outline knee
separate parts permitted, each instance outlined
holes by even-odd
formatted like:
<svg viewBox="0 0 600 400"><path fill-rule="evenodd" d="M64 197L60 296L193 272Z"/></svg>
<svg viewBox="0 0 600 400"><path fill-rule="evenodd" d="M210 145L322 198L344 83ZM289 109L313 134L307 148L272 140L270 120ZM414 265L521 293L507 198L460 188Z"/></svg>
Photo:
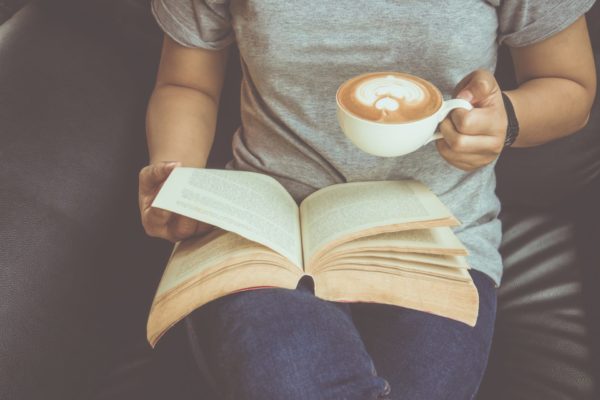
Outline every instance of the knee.
<svg viewBox="0 0 600 400"><path fill-rule="evenodd" d="M267 358L261 365L242 366L240 373L233 386L228 389L229 395L224 398L231 399L264 400L272 399L301 400L311 399L334 400L344 399L351 400L368 400L385 399L390 392L390 387L387 381L366 369L358 371L353 368L342 365L310 365L290 359L290 351Z"/></svg>
<svg viewBox="0 0 600 400"><path fill-rule="evenodd" d="M309 399L333 399L361 400L378 399L389 390L389 386L385 380L377 376L371 359L359 338L350 331L345 332L322 319L316 318L310 322L290 317L278 327L271 325L271 329L262 331L260 337L252 335L250 342L238 343L236 351L228 354L233 357L228 364L232 388L231 399L265 400L270 399L302 400Z"/></svg>
<svg viewBox="0 0 600 400"><path fill-rule="evenodd" d="M225 399L267 400L272 399L358 399L362 400L377 399L387 390L387 382L375 374L373 364L348 314L337 307L319 302L313 297L293 291L267 290L241 293L215 305L213 317L196 320L198 330L206 329L211 332L202 343L209 355L210 368L215 375L217 387Z"/></svg>

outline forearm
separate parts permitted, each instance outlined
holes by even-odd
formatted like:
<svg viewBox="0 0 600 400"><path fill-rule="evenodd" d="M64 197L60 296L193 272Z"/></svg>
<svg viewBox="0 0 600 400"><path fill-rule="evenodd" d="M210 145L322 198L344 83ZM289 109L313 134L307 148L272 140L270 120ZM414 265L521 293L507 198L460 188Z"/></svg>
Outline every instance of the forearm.
<svg viewBox="0 0 600 400"><path fill-rule="evenodd" d="M520 133L512 147L533 147L572 134L584 127L587 122L595 91L569 79L559 78L539 78L523 82L518 89L506 92L513 103L520 127Z"/></svg>
<svg viewBox="0 0 600 400"><path fill-rule="evenodd" d="M198 90L181 86L164 84L156 87L152 95L148 106L146 122L146 132L150 164L162 161L181 161L184 166L205 167L214 138L218 106L216 100L208 94Z"/></svg>

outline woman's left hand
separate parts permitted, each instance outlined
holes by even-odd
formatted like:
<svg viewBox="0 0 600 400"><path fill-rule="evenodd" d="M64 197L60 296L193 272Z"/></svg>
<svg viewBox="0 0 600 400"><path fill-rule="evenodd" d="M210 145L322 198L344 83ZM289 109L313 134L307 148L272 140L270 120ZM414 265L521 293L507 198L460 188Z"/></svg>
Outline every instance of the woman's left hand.
<svg viewBox="0 0 600 400"><path fill-rule="evenodd" d="M440 125L440 130L444 138L435 142L439 152L449 163L458 168L467 171L471 171L488 164L495 160L503 149L505 140L508 122L500 88L495 78L491 72L486 70L476 70L461 81L455 89L456 97L467 100L474 106L473 110L455 109Z"/></svg>

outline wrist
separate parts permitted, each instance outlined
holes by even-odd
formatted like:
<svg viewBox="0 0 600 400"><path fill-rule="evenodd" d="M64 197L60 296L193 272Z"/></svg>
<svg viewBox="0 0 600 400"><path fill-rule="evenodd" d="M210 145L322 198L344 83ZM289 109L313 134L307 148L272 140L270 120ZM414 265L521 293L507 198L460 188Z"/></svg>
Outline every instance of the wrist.
<svg viewBox="0 0 600 400"><path fill-rule="evenodd" d="M181 157L158 157L154 158L150 158L149 165L164 163L171 163L176 162L180 163L180 167L187 167L204 168L206 164L201 162L198 160L187 160Z"/></svg>
<svg viewBox="0 0 600 400"><path fill-rule="evenodd" d="M173 143L165 142L163 146L154 145L149 147L149 163L154 164L166 162L180 162L182 167L190 167L203 168L206 166L208 158L208 154L201 150L201 146L195 143L186 144L187 148L183 148L179 145L174 146Z"/></svg>

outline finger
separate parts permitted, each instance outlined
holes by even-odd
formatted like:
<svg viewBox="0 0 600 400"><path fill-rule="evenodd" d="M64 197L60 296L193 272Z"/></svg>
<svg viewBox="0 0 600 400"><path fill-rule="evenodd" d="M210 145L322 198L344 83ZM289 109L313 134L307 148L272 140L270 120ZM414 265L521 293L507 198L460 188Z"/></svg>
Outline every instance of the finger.
<svg viewBox="0 0 600 400"><path fill-rule="evenodd" d="M175 214L173 212L163 209L155 207L150 207L146 213L147 217L154 222L162 224L166 224Z"/></svg>
<svg viewBox="0 0 600 400"><path fill-rule="evenodd" d="M471 111L475 111L473 110L468 111L464 109L454 109L445 120L450 119L452 123L455 130L463 134L477 134L476 127L472 126L474 121Z"/></svg>
<svg viewBox="0 0 600 400"><path fill-rule="evenodd" d="M471 102L472 99L472 93L468 92L463 93L463 89L464 89L472 78L472 77L475 72L472 72L463 78L456 86L453 93L453 97L457 98L460 93L461 95L460 99L461 98L470 102Z"/></svg>
<svg viewBox="0 0 600 400"><path fill-rule="evenodd" d="M182 240L194 235L196 232L198 225L198 221L185 216L177 215L169 221L168 226L168 231L170 236L178 240Z"/></svg>
<svg viewBox="0 0 600 400"><path fill-rule="evenodd" d="M146 212L142 213L142 223L147 233L152 234L152 236L156 236L158 234L166 234L168 230L168 226L169 222L172 217L172 213L168 211L155 208L149 208Z"/></svg>
<svg viewBox="0 0 600 400"><path fill-rule="evenodd" d="M142 218L142 223L144 230L146 234L152 237L156 237L165 239L169 239L168 227L166 223L158 223L150 221L146 218Z"/></svg>
<svg viewBox="0 0 600 400"><path fill-rule="evenodd" d="M456 97L464 99L476 106L485 106L499 89L497 82L493 74L487 70L479 69L470 74L459 83L456 88Z"/></svg>
<svg viewBox="0 0 600 400"><path fill-rule="evenodd" d="M196 231L194 235L196 235L200 236L205 234L215 229L215 226L207 224L202 222L198 222Z"/></svg>
<svg viewBox="0 0 600 400"><path fill-rule="evenodd" d="M157 192L155 193L138 193L138 200L140 212L143 214L155 209L151 206L156 196ZM156 211L151 211L157 215L164 214L169 212L165 210L156 208Z"/></svg>
<svg viewBox="0 0 600 400"><path fill-rule="evenodd" d="M152 164L145 167L140 171L139 178L138 202L141 213L149 209L153 200L158 192L164 181L175 167L182 165L180 162L161 162L163 163Z"/></svg>
<svg viewBox="0 0 600 400"><path fill-rule="evenodd" d="M500 140L497 136L481 135L473 135L463 134L457 131L452 121L447 118L440 125L440 131L443 136L443 141L453 152L463 154L477 153L478 154L497 154L500 146Z"/></svg>
<svg viewBox="0 0 600 400"><path fill-rule="evenodd" d="M495 159L495 156L491 155L486 156L481 154L459 153L453 151L443 140L438 140L437 147L440 154L447 162L455 167L465 171L472 171L490 163Z"/></svg>
<svg viewBox="0 0 600 400"><path fill-rule="evenodd" d="M176 217L172 219L168 225L168 236L174 241L183 240L192 237L199 237L203 236L215 228L214 226L180 215L176 215Z"/></svg>
<svg viewBox="0 0 600 400"><path fill-rule="evenodd" d="M160 184L164 182L173 169L182 164L179 162L160 162L162 163L152 164L145 167L140 171L139 178L139 192L145 194L154 192Z"/></svg>
<svg viewBox="0 0 600 400"><path fill-rule="evenodd" d="M458 109L454 110L449 114L449 118L457 131L466 135L479 135L498 136L502 131L499 125L497 122L502 120L497 115L498 110L490 108L480 108L468 111L463 109Z"/></svg>
<svg viewBox="0 0 600 400"><path fill-rule="evenodd" d="M185 238L175 236L170 230L168 224L163 224L161 225L144 225L144 230L149 236L164 239L174 243L175 243Z"/></svg>

